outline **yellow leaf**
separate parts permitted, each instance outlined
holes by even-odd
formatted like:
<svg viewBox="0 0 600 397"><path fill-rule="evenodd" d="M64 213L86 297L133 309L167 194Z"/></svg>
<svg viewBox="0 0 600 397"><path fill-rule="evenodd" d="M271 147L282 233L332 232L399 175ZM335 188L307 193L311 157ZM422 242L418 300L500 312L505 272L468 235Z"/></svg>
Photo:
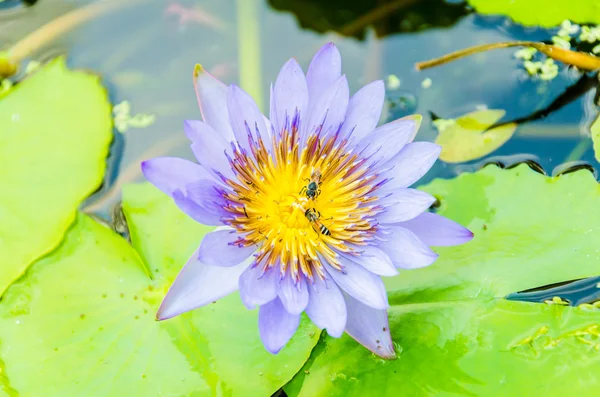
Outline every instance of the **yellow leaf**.
<svg viewBox="0 0 600 397"><path fill-rule="evenodd" d="M450 163L458 163L465 162L480 158L494 151L503 145L512 136L516 129L516 124L512 123L485 131L504 116L505 110L485 110L480 110L469 113L456 119L454 123L447 125L447 127L440 131L435 143L443 147L440 156L440 160Z"/></svg>

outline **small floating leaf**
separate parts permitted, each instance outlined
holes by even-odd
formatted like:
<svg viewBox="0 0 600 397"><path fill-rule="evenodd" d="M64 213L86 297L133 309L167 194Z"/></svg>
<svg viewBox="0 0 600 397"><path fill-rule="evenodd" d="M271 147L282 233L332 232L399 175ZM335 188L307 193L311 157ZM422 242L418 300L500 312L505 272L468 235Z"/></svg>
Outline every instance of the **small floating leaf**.
<svg viewBox="0 0 600 397"><path fill-rule="evenodd" d="M125 100L113 107L114 121L115 127L120 133L124 133L130 129L128 128L144 128L153 124L156 120L156 115L152 114L140 113L133 115L131 113L131 105L129 101Z"/></svg>
<svg viewBox="0 0 600 397"><path fill-rule="evenodd" d="M525 47L523 48L518 50L514 53L515 58L522 59L526 61L530 61L533 57L537 51L535 48L531 47Z"/></svg>
<svg viewBox="0 0 600 397"><path fill-rule="evenodd" d="M83 214L69 231L61 247L31 267L26 275L8 289L0 303L0 362L2 366L1 389L9 386L23 396L97 397L114 396L187 396L191 397L228 396L270 396L289 380L302 366L319 337L318 329L307 321L302 322L296 336L277 356L268 353L260 341L257 324L257 311L248 311L235 294L199 309L166 321L156 322L155 313L173 279L210 228L199 224L182 213L168 197L149 184L125 186L123 206L129 225L133 247L118 235Z"/></svg>
<svg viewBox="0 0 600 397"><path fill-rule="evenodd" d="M438 127L440 132L435 142L443 147L440 155L440 159L449 163L457 163L464 162L480 158L492 152L497 149L510 139L516 129L516 124L512 123L491 129L486 131L486 129L493 125L504 116L505 110L491 110L486 109L472 112L460 117L450 124L442 124L442 128Z"/></svg>
<svg viewBox="0 0 600 397"><path fill-rule="evenodd" d="M499 14L508 16L516 22L529 26L539 25L545 27L551 27L560 25L566 19L578 23L600 23L600 3L596 0L579 0L571 2L560 0L468 0L478 13L485 14Z"/></svg>
<svg viewBox="0 0 600 397"><path fill-rule="evenodd" d="M346 335L338 340L326 336L315 348L308 362L285 389L289 397L328 396L334 397L407 396L549 396L592 395L600 386L597 369L600 358L600 312L584 308L506 300L502 298L509 293L599 274L600 253L595 235L600 224L600 188L590 172L580 171L551 178L539 174L522 165L508 171L489 166L473 174L463 174L453 180L436 180L422 188L440 200L439 213L469 227L476 234L472 242L460 246L437 248L440 258L430 267L408 271L386 280L390 304L390 327L399 357L392 361L379 360Z"/></svg>
<svg viewBox="0 0 600 397"><path fill-rule="evenodd" d="M583 26L581 32L579 36L579 40L584 42L593 43L600 39L600 26L593 27L585 26Z"/></svg>
<svg viewBox="0 0 600 397"><path fill-rule="evenodd" d="M61 241L65 232L74 220L78 205L99 186L102 180L109 144L112 138L111 107L107 95L97 76L68 70L63 59L58 58L43 67L0 98L0 292L23 273L34 260L54 249Z"/></svg>

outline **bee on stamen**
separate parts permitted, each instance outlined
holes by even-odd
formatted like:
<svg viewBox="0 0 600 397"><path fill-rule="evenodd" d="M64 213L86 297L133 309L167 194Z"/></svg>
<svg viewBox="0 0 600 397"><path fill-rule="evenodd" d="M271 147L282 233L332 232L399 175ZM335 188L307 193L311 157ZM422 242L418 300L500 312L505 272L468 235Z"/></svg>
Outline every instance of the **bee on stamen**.
<svg viewBox="0 0 600 397"><path fill-rule="evenodd" d="M324 225L319 220L321 216L320 212L315 210L314 208L310 208L305 211L305 215L311 224L319 228L320 233L324 235L329 236L331 235L331 231Z"/></svg>
<svg viewBox="0 0 600 397"><path fill-rule="evenodd" d="M322 176L318 168L311 174L311 178L305 178L305 180L309 181L308 185L304 186L301 190L299 194L304 194L305 192L307 198L314 200L321 192L319 187L321 182L321 178Z"/></svg>

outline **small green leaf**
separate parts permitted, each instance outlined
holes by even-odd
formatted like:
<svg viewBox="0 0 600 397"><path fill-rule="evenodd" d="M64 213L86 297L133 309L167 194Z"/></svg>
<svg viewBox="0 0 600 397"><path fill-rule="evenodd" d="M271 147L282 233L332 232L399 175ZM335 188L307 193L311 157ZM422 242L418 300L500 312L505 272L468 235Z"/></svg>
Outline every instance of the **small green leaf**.
<svg viewBox="0 0 600 397"><path fill-rule="evenodd" d="M443 147L440 156L440 160L450 163L456 163L465 162L480 158L494 151L503 145L506 141L510 139L516 129L516 124L511 123L485 131L486 129L493 125L504 116L505 110L489 110L485 109L472 112L460 117L455 120L437 120L439 127L439 134L435 142Z"/></svg>
<svg viewBox="0 0 600 397"><path fill-rule="evenodd" d="M482 396L563 396L575 393L591 395L600 385L596 372L600 359L600 311L554 304L517 302L503 299L507 293L600 274L600 252L595 236L600 224L600 212L596 210L600 195L600 188L590 173L582 171L551 178L533 172L525 164L510 170L488 167L473 174L464 174L453 180L436 180L422 189L437 196L441 203L439 213L469 227L476 234L472 241L461 246L436 248L441 257L431 267L408 271L386 281L390 299L390 327L398 355L394 361L380 360L346 335L339 339L325 338L318 344L306 365L286 388L289 396L450 396L459 395Z"/></svg>
<svg viewBox="0 0 600 397"><path fill-rule="evenodd" d="M16 86L0 99L0 270L0 292L4 291L11 282L20 276L33 261L55 248L61 241L65 232L74 220L77 207L102 181L109 144L112 138L111 107L106 93L97 76L67 70L64 59L58 58L45 66Z"/></svg>
<svg viewBox="0 0 600 397"><path fill-rule="evenodd" d="M511 17L514 21L528 26L539 25L545 27L551 27L560 25L564 20L568 20L578 23L600 23L600 3L596 0L579 0L574 2L570 2L562 0L468 0L478 13L485 14L499 14Z"/></svg>
<svg viewBox="0 0 600 397"><path fill-rule="evenodd" d="M149 184L126 186L124 193L124 210L128 220L135 250L121 237L82 214L69 231L62 245L50 255L31 266L26 275L8 289L0 305L0 385L23 396L97 397L120 396L269 396L290 380L306 361L319 336L318 330L308 321L303 321L292 341L276 356L267 352L259 338L256 311L246 310L236 293L208 306L160 323L154 319L157 308L175 276L210 228L200 225L180 212L168 197Z"/></svg>

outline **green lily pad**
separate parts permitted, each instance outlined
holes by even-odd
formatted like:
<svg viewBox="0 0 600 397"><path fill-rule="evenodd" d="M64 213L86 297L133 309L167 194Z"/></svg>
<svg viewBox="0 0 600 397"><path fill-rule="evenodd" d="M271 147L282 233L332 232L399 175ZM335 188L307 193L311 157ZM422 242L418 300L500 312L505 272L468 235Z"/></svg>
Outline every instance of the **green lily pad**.
<svg viewBox="0 0 600 397"><path fill-rule="evenodd" d="M103 176L108 149L112 136L111 106L98 77L80 72L68 70L63 59L59 57L42 68L36 73L11 89L8 94L0 99L0 270L0 292L4 291L11 282L18 278L33 261L54 249L61 241L66 230L74 221L78 204L100 185Z"/></svg>
<svg viewBox="0 0 600 397"><path fill-rule="evenodd" d="M578 23L600 23L600 3L596 0L580 0L573 2L569 2L562 0L467 0L474 7L478 13L485 14L498 14L510 16L514 21L528 26L537 25L545 27L551 27L559 25L566 19Z"/></svg>
<svg viewBox="0 0 600 397"><path fill-rule="evenodd" d="M292 378L307 359L320 334L309 322L303 322L296 336L279 355L273 356L265 350L259 338L256 311L248 311L235 294L210 305L167 321L157 322L154 318L158 306L175 275L210 228L198 224L179 211L170 199L149 184L127 186L124 191L124 210L129 222L134 249L118 235L81 214L60 248L31 267L26 275L8 289L0 305L0 360L4 377L0 377L0 384L24 396L98 397L117 396L269 396Z"/></svg>
<svg viewBox="0 0 600 397"><path fill-rule="evenodd" d="M596 210L600 195L600 188L590 173L582 171L551 178L540 175L523 165L511 170L487 167L473 174L464 174L453 180L436 180L423 188L441 201L440 213L469 227L476 235L471 242L462 246L436 248L441 257L431 267L404 272L399 276L386 280L390 298L390 327L399 357L392 361L380 360L347 336L340 339L324 337L303 369L285 389L290 396L448 396L452 395L493 396L562 396L574 393L591 396L600 385L596 372L600 359L600 311L552 304L509 301L503 298L509 293L573 279L600 274L600 252L595 236L600 224L600 211Z"/></svg>
<svg viewBox="0 0 600 397"><path fill-rule="evenodd" d="M480 158L489 154L500 147L511 138L517 127L515 123L511 123L485 131L486 129L493 125L505 115L505 110L497 110L488 109L471 112L454 120L437 120L439 134L435 142L441 146L442 150L440 156L441 160L448 163L456 163L465 162Z"/></svg>

